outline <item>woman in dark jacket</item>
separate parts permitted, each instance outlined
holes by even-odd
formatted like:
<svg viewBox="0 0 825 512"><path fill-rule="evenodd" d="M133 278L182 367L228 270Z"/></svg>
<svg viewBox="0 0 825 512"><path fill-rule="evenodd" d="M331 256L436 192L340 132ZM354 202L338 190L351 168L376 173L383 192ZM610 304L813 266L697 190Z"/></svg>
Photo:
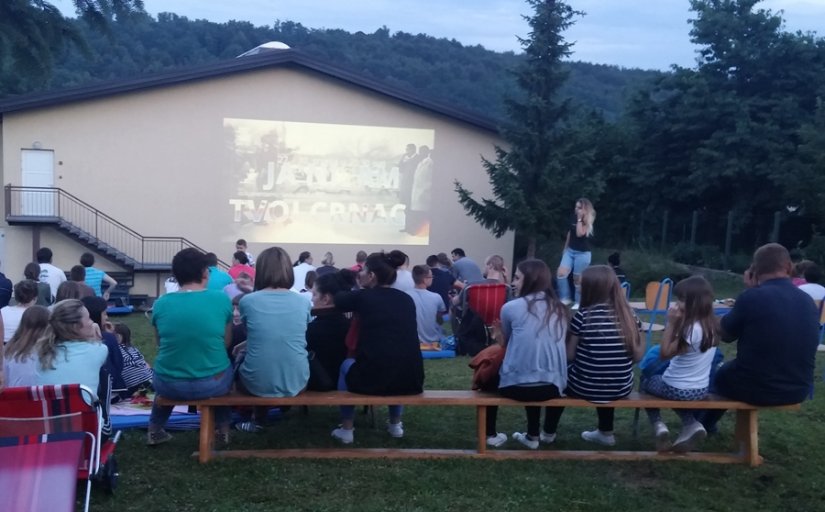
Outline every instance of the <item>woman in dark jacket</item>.
<svg viewBox="0 0 825 512"><path fill-rule="evenodd" d="M416 326L416 314L414 302L409 295L391 287L395 280L397 263L388 254L374 253L369 256L359 276L362 290L338 293L335 297L335 306L344 311L352 311L359 315L360 321L358 342L354 359L346 359L341 367L338 389L370 395L405 395L418 394L423 391L424 373ZM342 425L332 431L332 436L347 444L354 442L353 429L354 406L341 407ZM390 406L387 430L392 437L398 438L403 437L403 426L401 422L402 406Z"/></svg>

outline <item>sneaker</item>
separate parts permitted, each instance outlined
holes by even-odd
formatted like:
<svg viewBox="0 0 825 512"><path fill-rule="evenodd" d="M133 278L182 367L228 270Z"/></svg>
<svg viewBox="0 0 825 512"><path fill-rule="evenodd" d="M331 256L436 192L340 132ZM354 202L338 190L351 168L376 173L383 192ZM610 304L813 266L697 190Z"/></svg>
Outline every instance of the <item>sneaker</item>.
<svg viewBox="0 0 825 512"><path fill-rule="evenodd" d="M600 444L607 446L615 446L615 437L612 433L608 434L601 432L603 431L595 430L593 431L588 431L582 432L581 436L584 440Z"/></svg>
<svg viewBox="0 0 825 512"><path fill-rule="evenodd" d="M570 299L566 298L560 300L561 303L566 306L570 306L574 302Z"/></svg>
<svg viewBox="0 0 825 512"><path fill-rule="evenodd" d="M539 439L541 443L549 444L553 443L556 439L556 433L547 433L542 430L540 433Z"/></svg>
<svg viewBox="0 0 825 512"><path fill-rule="evenodd" d="M571 307L571 310L575 311L579 310L580 306L581 305L577 302L575 303L573 303Z"/></svg>
<svg viewBox="0 0 825 512"><path fill-rule="evenodd" d="M666 452L671 448L671 444L669 435L669 431L666 425L661 421L656 421L653 426L655 439L656 439L656 448L658 452Z"/></svg>
<svg viewBox="0 0 825 512"><path fill-rule="evenodd" d="M162 429L156 432L147 432L147 446L155 446L169 441L173 438L169 433Z"/></svg>
<svg viewBox="0 0 825 512"><path fill-rule="evenodd" d="M531 439L526 433L516 432L512 434L512 438L525 446L530 449L534 450L539 447L539 439Z"/></svg>
<svg viewBox="0 0 825 512"><path fill-rule="evenodd" d="M354 429L346 429L340 426L331 432L331 436L339 441L344 444L352 444L354 440Z"/></svg>
<svg viewBox="0 0 825 512"><path fill-rule="evenodd" d="M694 422L689 425L684 427L680 433L672 447L674 452L685 453L693 449L695 446L706 438L707 432L700 422Z"/></svg>
<svg viewBox="0 0 825 512"><path fill-rule="evenodd" d="M393 423L387 422L387 431L391 437L396 438L403 438L404 434L403 423L399 421L398 423Z"/></svg>
<svg viewBox="0 0 825 512"><path fill-rule="evenodd" d="M507 441L508 437L505 433L498 433L493 436L488 436L486 440L486 444L491 447L499 447L503 445Z"/></svg>
<svg viewBox="0 0 825 512"><path fill-rule="evenodd" d="M262 426L254 421L247 421L243 422L239 422L234 424L234 428L239 431L249 433L257 433L263 430Z"/></svg>

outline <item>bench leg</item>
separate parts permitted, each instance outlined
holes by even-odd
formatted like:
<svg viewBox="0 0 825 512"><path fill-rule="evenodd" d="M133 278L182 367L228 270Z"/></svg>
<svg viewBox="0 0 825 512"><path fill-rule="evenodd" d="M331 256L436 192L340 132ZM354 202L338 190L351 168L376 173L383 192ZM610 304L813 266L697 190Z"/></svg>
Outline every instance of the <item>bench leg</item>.
<svg viewBox="0 0 825 512"><path fill-rule="evenodd" d="M207 463L212 457L214 445L215 431L214 409L209 406L202 406L200 412L199 456L198 457L200 463Z"/></svg>
<svg viewBox="0 0 825 512"><path fill-rule="evenodd" d="M486 451L486 432L487 410L486 406L477 406L477 450L479 454L484 454Z"/></svg>
<svg viewBox="0 0 825 512"><path fill-rule="evenodd" d="M755 408L750 410L737 410L736 415L735 438L737 450L741 453L744 462L748 464L752 467L759 466L762 462L762 458L759 454L758 443L758 412Z"/></svg>

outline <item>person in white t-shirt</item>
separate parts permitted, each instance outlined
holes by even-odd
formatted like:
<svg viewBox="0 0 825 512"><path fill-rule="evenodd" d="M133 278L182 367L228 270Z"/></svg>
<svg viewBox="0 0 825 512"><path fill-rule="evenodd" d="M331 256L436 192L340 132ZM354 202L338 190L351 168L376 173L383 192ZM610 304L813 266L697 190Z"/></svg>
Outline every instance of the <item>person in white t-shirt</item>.
<svg viewBox="0 0 825 512"><path fill-rule="evenodd" d="M421 350L440 350L440 344L443 333L441 326L446 309L444 302L440 295L426 289L432 283L433 275L431 269L425 265L413 266L412 275L415 285L413 289L406 292L411 296L415 304L416 312L417 329Z"/></svg>
<svg viewBox="0 0 825 512"><path fill-rule="evenodd" d="M300 253L298 260L294 264L293 268L294 278L294 282L292 290L299 293L304 287L306 278L306 274L310 271L316 270L316 267L312 265L313 259L309 251L304 251Z"/></svg>
<svg viewBox="0 0 825 512"><path fill-rule="evenodd" d="M409 269L409 257L403 252L399 250L392 250L388 255L388 256L396 270L396 279L391 287L405 292L409 292L415 288L415 285L412 274Z"/></svg>
<svg viewBox="0 0 825 512"><path fill-rule="evenodd" d="M663 375L655 375L642 382L642 390L653 395L672 400L701 400L708 394L711 365L718 346L718 320L713 311L713 290L709 282L702 276L692 276L677 283L673 292L678 301L667 311L668 321L660 347L660 358L672 360ZM707 433L701 423L695 418L693 409L675 410L682 421L682 429L674 444L670 445L669 432L661 417L659 409L646 409L653 428L658 450L665 451L670 448L678 452L687 452L698 442L704 439Z"/></svg>
<svg viewBox="0 0 825 512"><path fill-rule="evenodd" d="M804 273L804 276L806 283L798 286L799 289L811 296L813 300L818 301L825 299L825 288L820 283L823 278L823 273L819 266L814 264L806 269Z"/></svg>
<svg viewBox="0 0 825 512"><path fill-rule="evenodd" d="M14 285L14 298L17 304L4 307L0 310L3 322L3 344L8 343L20 324L24 311L36 303L38 294L37 283L31 280L23 280Z"/></svg>
<svg viewBox="0 0 825 512"><path fill-rule="evenodd" d="M59 286L67 280L65 272L52 264L53 252L47 247L41 247L36 254L36 260L40 267L39 281L43 283L48 283L50 287L52 296L56 296Z"/></svg>

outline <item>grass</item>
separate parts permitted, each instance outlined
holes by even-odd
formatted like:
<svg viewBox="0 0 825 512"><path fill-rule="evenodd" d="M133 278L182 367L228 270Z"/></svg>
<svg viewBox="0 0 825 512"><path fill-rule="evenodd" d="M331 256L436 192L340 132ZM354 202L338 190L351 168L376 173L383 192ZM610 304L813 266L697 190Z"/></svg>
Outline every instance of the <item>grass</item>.
<svg viewBox="0 0 825 512"><path fill-rule="evenodd" d="M189 456L197 446L197 432L176 433L170 444L152 448L144 446L145 430L128 430L117 450L122 478L115 496L93 491L93 511L267 511L272 510L341 511L524 510L562 509L571 511L708 510L763 510L804 511L825 510L825 485L820 477L825 455L818 442L825 438L825 385L818 380L815 399L804 404L801 412L765 412L760 415L761 451L767 462L755 470L744 466L680 462L473 461L469 460L396 461L390 460L223 460L201 466ZM417 408L408 408L404 418L407 434L403 440L390 439L381 428L386 411L376 411L378 428L371 428L363 415L356 418L356 444L365 447L433 447L474 448L475 416L470 408ZM334 447L329 432L339 420L334 408L313 408L307 416L294 410L259 434L233 433L232 445L237 448ZM425 360L427 389L468 388L471 374L465 357L448 360ZM594 411L573 409L566 411L559 429L558 449L592 449L579 438L580 431L596 427ZM649 428L643 424L638 440L631 437L632 411L617 410L617 449L654 449ZM134 315L122 319L132 328L134 340L149 358L155 354L149 324L145 317ZM508 433L526 428L521 408L502 408L498 430ZM732 417L723 419L720 434L706 441L705 450L726 451L732 441ZM679 422L668 410L664 416L675 430ZM823 375L823 358L818 356L817 376ZM726 346L729 355L736 347Z"/></svg>

